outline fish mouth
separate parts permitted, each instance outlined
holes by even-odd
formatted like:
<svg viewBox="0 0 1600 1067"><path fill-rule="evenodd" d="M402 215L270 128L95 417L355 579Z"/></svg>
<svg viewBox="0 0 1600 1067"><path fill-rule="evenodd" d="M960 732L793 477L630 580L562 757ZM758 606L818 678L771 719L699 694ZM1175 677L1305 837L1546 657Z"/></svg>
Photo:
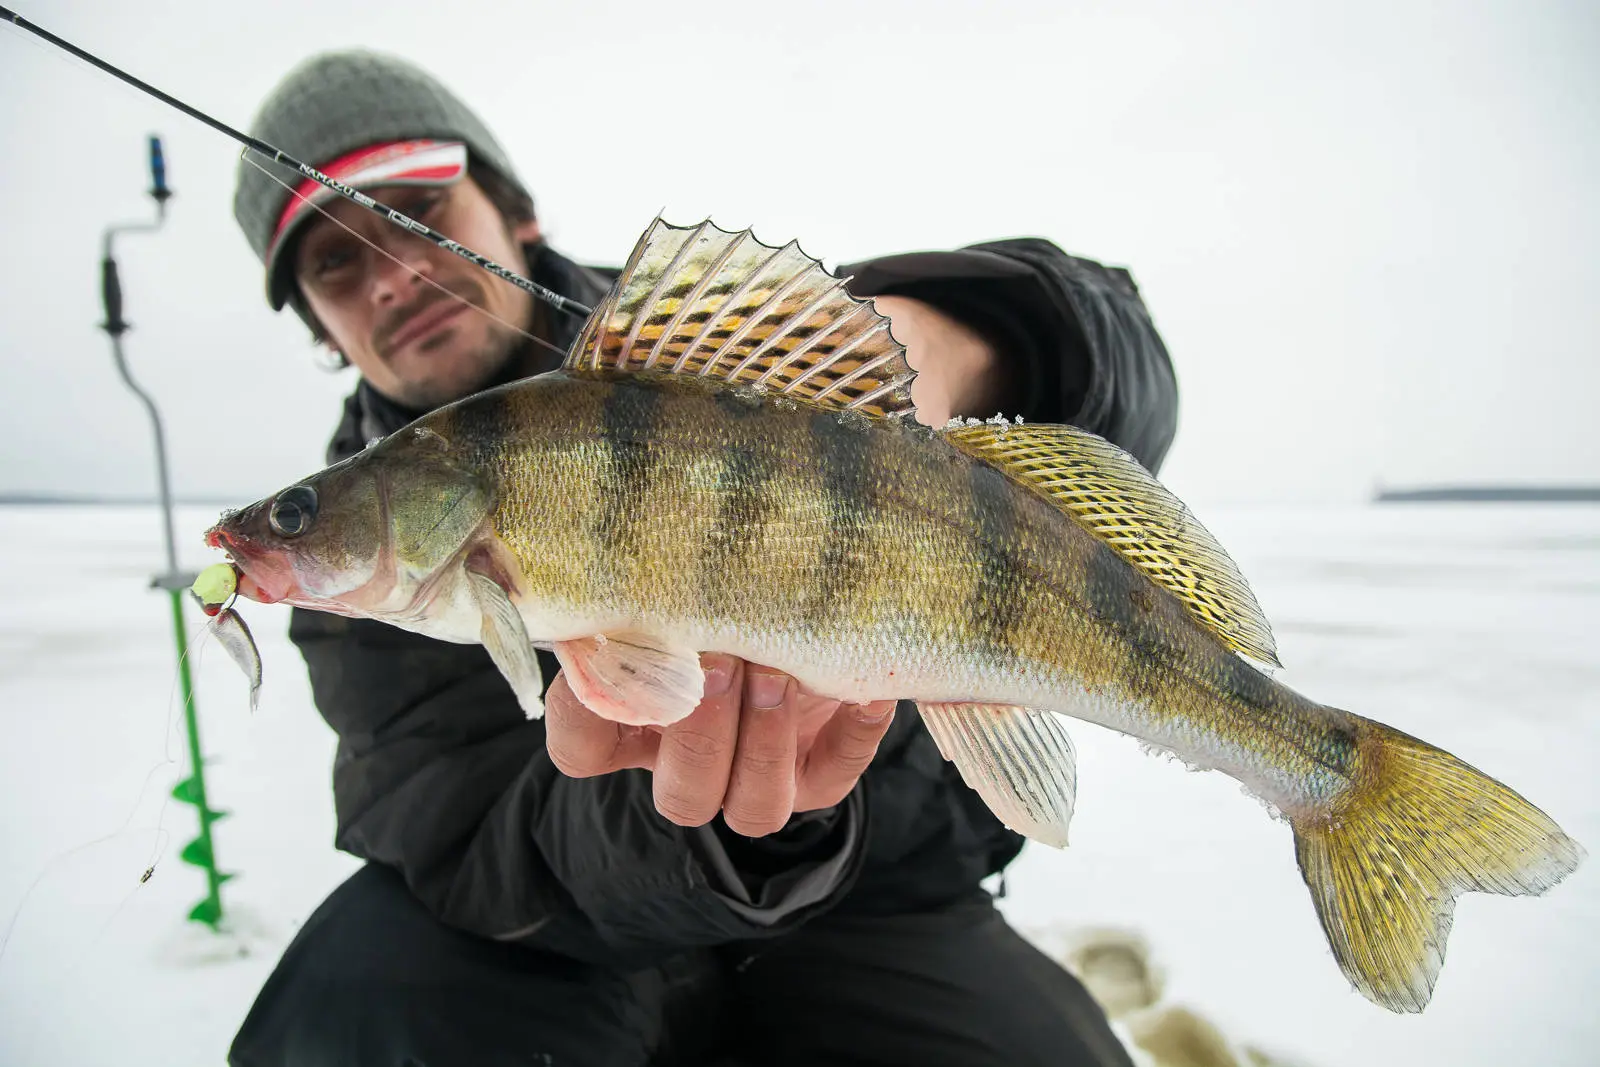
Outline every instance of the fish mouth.
<svg viewBox="0 0 1600 1067"><path fill-rule="evenodd" d="M282 562L251 543L244 535L226 530L219 526L207 531L204 542L211 547L226 551L229 561L239 573L237 591L239 596L264 604L279 603L297 592L297 583Z"/></svg>

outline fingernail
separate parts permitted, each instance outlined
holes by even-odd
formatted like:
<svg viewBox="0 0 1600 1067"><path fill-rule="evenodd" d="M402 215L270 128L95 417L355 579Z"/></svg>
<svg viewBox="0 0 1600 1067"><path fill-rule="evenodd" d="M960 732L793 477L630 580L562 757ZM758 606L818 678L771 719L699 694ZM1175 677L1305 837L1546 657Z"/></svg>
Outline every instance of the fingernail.
<svg viewBox="0 0 1600 1067"><path fill-rule="evenodd" d="M856 710L856 718L864 724L873 725L880 723L893 713L896 706L892 703L882 710L876 710L870 705L857 705Z"/></svg>
<svg viewBox="0 0 1600 1067"><path fill-rule="evenodd" d="M783 700L789 679L786 675L754 672L748 676L748 697L752 706L759 709L770 709L778 707Z"/></svg>
<svg viewBox="0 0 1600 1067"><path fill-rule="evenodd" d="M705 671L704 696L720 696L727 692L734 678L734 663L730 657L717 655L713 656L708 655L702 659L702 666Z"/></svg>

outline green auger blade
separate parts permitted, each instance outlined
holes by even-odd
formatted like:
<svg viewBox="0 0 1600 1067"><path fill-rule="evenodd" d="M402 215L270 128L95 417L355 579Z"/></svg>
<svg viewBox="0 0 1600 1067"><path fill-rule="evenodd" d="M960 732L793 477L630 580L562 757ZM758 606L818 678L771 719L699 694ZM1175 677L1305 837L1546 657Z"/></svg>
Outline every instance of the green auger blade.
<svg viewBox="0 0 1600 1067"><path fill-rule="evenodd" d="M201 922L215 929L221 917L221 906L219 900L214 897L207 897L199 902L191 911L188 916L190 920Z"/></svg>
<svg viewBox="0 0 1600 1067"><path fill-rule="evenodd" d="M192 840L181 850L180 857L182 861L193 865L208 869L214 866L214 860L210 846L203 838L197 838Z"/></svg>

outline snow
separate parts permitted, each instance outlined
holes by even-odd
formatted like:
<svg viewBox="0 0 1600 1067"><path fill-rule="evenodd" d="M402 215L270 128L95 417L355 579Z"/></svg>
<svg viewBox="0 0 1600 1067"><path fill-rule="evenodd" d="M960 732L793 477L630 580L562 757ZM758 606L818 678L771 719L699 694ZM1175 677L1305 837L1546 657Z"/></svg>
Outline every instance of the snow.
<svg viewBox="0 0 1600 1067"><path fill-rule="evenodd" d="M196 828L193 809L165 798L187 771L168 603L147 585L162 557L157 511L138 507L2 507L0 519L0 735L11 740L0 752L0 923L13 923L0 963L0 1062L13 1065L218 1063L259 986L298 924L356 864L334 850L329 779L334 739L315 713L283 609L245 605L266 668L259 712L249 714L247 681L214 641L195 641L193 657L212 804L233 812L213 829L220 866L241 876L222 888L231 931L221 938L182 918L203 894L203 875L176 858ZM1294 862L1289 831L1229 779L1145 755L1134 741L1082 723L1071 726L1079 751L1078 811L1067 851L1030 846L1010 871L1004 909L1041 946L1060 952L1083 927L1127 927L1147 938L1167 981L1166 1002L1191 1006L1234 1040L1310 1064L1589 1064L1600 1038L1600 878L1593 859L1544 898L1463 897L1434 1001L1422 1016L1393 1016L1352 992L1328 952ZM1321 509L1195 509L1249 578L1277 634L1285 681L1317 699L1370 716L1443 746L1521 791L1591 849L1600 847L1600 792L1592 786L1600 745L1600 508L1431 505ZM177 523L186 564L213 562L197 546L216 508L182 508ZM203 619L191 609L188 630L198 636Z"/></svg>

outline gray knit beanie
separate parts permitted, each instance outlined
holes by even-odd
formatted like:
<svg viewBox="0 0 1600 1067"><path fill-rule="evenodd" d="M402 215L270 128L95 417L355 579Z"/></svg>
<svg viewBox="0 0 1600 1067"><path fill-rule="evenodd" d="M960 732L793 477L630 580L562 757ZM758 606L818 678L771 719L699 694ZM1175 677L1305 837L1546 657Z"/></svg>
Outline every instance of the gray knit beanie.
<svg viewBox="0 0 1600 1067"><path fill-rule="evenodd" d="M357 149L393 141L427 138L463 142L473 165L491 166L499 175L526 192L503 149L480 119L436 79L402 59L366 51L352 51L315 56L291 70L262 104L249 133L317 169ZM296 171L251 154L255 162L241 159L237 171L233 213L251 246L267 270L267 297L273 309L281 309L292 286L272 244L274 230L291 193L305 178ZM287 189L254 165L265 166L289 185Z"/></svg>

